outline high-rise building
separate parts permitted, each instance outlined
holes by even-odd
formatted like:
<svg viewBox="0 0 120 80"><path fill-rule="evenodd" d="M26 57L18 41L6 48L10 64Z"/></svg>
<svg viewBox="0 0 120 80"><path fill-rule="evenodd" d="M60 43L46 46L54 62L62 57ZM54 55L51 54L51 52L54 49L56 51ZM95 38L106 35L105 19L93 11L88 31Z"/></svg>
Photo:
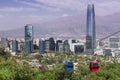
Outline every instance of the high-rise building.
<svg viewBox="0 0 120 80"><path fill-rule="evenodd" d="M45 41L44 40L40 40L39 43L39 52L40 54L44 54L45 50Z"/></svg>
<svg viewBox="0 0 120 80"><path fill-rule="evenodd" d="M74 53L80 53L84 52L84 45L74 45Z"/></svg>
<svg viewBox="0 0 120 80"><path fill-rule="evenodd" d="M55 51L55 43L54 38L51 37L51 38L45 40L45 51L49 52L50 51Z"/></svg>
<svg viewBox="0 0 120 80"><path fill-rule="evenodd" d="M59 51L59 44L62 44L62 40L57 40L56 43L56 51Z"/></svg>
<svg viewBox="0 0 120 80"><path fill-rule="evenodd" d="M94 4L88 4L87 11L87 18L86 31L86 52L91 53L89 54L94 54L94 50L96 46L96 37L95 24L95 15L94 8Z"/></svg>
<svg viewBox="0 0 120 80"><path fill-rule="evenodd" d="M50 37L52 38L49 38L50 45L50 49L51 51L55 51L55 43L54 38Z"/></svg>
<svg viewBox="0 0 120 80"><path fill-rule="evenodd" d="M70 46L68 42L68 40L65 40L63 43L63 51L65 52L69 52L70 50Z"/></svg>
<svg viewBox="0 0 120 80"><path fill-rule="evenodd" d="M49 40L45 40L45 51L50 51L50 41Z"/></svg>
<svg viewBox="0 0 120 80"><path fill-rule="evenodd" d="M25 52L29 54L31 53L31 41L29 40L27 41L25 41Z"/></svg>
<svg viewBox="0 0 120 80"><path fill-rule="evenodd" d="M0 43L0 47L5 49L6 48L8 47L8 42L7 38L3 38L2 36Z"/></svg>
<svg viewBox="0 0 120 80"><path fill-rule="evenodd" d="M110 37L109 40L109 48L115 49L119 49L120 47L120 37Z"/></svg>
<svg viewBox="0 0 120 80"><path fill-rule="evenodd" d="M30 54L33 48L33 26L31 24L27 24L25 27L25 52L27 52L28 53L29 52ZM30 49L30 50L29 51L29 49Z"/></svg>
<svg viewBox="0 0 120 80"><path fill-rule="evenodd" d="M13 40L12 43L12 52L13 52L17 53L18 51L18 41L17 40Z"/></svg>
<svg viewBox="0 0 120 80"><path fill-rule="evenodd" d="M78 42L76 43L72 43L71 46L71 52L73 52L75 54L79 53L83 53L84 52L85 44L82 42Z"/></svg>
<svg viewBox="0 0 120 80"><path fill-rule="evenodd" d="M63 52L63 43L59 43L58 46L58 50L59 52Z"/></svg>

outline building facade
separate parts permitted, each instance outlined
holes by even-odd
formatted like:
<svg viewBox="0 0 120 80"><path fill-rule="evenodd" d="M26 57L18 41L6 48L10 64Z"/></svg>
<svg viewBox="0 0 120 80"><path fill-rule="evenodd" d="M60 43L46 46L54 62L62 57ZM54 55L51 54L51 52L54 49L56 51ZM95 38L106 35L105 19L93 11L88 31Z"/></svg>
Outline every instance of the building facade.
<svg viewBox="0 0 120 80"><path fill-rule="evenodd" d="M71 46L71 51L75 54L79 53L83 53L84 52L85 44L83 43L73 43Z"/></svg>
<svg viewBox="0 0 120 80"><path fill-rule="evenodd" d="M96 37L95 24L95 15L94 8L94 4L88 4L87 11L87 17L86 30L86 52L88 52L90 54L94 54L94 50L96 47Z"/></svg>
<svg viewBox="0 0 120 80"><path fill-rule="evenodd" d="M0 41L0 47L6 49L8 46L8 42L7 38L3 38L3 36Z"/></svg>
<svg viewBox="0 0 120 80"><path fill-rule="evenodd" d="M39 52L40 54L44 54L45 52L45 41L44 40L40 40L39 43Z"/></svg>
<svg viewBox="0 0 120 80"><path fill-rule="evenodd" d="M31 41L27 40L29 41L25 41L25 52L28 54L30 54L32 49L31 48L31 43L32 45Z"/></svg>
<svg viewBox="0 0 120 80"><path fill-rule="evenodd" d="M27 24L25 27L25 52L30 53L31 53L31 52L33 48L33 26L31 24Z"/></svg>
<svg viewBox="0 0 120 80"><path fill-rule="evenodd" d="M57 40L56 43L56 49L55 47L56 51L59 51L59 45L62 44L62 40Z"/></svg>
<svg viewBox="0 0 120 80"><path fill-rule="evenodd" d="M49 38L50 46L50 51L55 51L55 43L54 38L50 37L52 38Z"/></svg>
<svg viewBox="0 0 120 80"><path fill-rule="evenodd" d="M120 49L120 37L110 37L109 40L109 48L116 49Z"/></svg>
<svg viewBox="0 0 120 80"><path fill-rule="evenodd" d="M46 52L50 51L50 41L49 40L45 40L45 50Z"/></svg>
<svg viewBox="0 0 120 80"><path fill-rule="evenodd" d="M69 52L70 50L70 46L68 42L68 40L65 40L63 43L63 51L65 52Z"/></svg>
<svg viewBox="0 0 120 80"><path fill-rule="evenodd" d="M18 51L18 41L17 40L13 40L12 43L12 52L13 52L17 53Z"/></svg>

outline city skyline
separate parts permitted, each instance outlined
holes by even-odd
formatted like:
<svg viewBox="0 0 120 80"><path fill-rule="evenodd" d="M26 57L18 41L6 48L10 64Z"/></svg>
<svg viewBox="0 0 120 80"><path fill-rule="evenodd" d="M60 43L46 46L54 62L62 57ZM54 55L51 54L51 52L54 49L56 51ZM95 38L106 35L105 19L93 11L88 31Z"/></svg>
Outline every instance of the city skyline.
<svg viewBox="0 0 120 80"><path fill-rule="evenodd" d="M120 2L119 0L114 0L116 1L110 0L105 0L107 1L101 0L96 0L98 1L93 0L89 1L90 0L62 0L58 2L58 0L26 0L4 0L0 1L0 28L1 28L0 30L7 30L11 29L20 28L24 26L26 24L32 24L32 23L48 21L52 19L54 19L67 16L75 15L86 12L86 7L88 3L94 3L96 7L96 15L103 16L112 14L117 13L119 13L120 11L117 9L115 8L119 8Z"/></svg>

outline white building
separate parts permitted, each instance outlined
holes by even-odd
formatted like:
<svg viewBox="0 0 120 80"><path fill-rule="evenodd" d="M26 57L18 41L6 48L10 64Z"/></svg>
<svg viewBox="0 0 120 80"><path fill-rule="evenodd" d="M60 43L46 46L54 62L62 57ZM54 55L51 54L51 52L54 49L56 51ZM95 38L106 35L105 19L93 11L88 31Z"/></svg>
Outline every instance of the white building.
<svg viewBox="0 0 120 80"><path fill-rule="evenodd" d="M70 49L73 53L77 53L84 52L85 48L85 44L83 43L73 43L70 45Z"/></svg>

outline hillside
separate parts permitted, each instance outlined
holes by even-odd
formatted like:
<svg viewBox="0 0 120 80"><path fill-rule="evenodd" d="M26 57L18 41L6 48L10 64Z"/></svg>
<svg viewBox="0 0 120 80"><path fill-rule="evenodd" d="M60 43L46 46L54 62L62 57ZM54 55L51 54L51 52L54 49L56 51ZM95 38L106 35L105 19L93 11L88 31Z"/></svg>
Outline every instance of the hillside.
<svg viewBox="0 0 120 80"><path fill-rule="evenodd" d="M85 35L86 27L86 16L81 14L78 15L70 16L63 17L50 21L42 23L38 22L37 22L33 24L34 28L34 35L37 37L46 36L44 35L51 36L72 36L70 37L74 36L78 37L82 35ZM120 30L120 20L119 16L120 18L120 13L115 13L117 14L114 14L106 16L96 16L96 31L97 35L102 35L102 36L107 34L115 32L119 30ZM24 26L21 28L12 30L4 31L0 31L0 36L12 36L23 37L24 35Z"/></svg>

